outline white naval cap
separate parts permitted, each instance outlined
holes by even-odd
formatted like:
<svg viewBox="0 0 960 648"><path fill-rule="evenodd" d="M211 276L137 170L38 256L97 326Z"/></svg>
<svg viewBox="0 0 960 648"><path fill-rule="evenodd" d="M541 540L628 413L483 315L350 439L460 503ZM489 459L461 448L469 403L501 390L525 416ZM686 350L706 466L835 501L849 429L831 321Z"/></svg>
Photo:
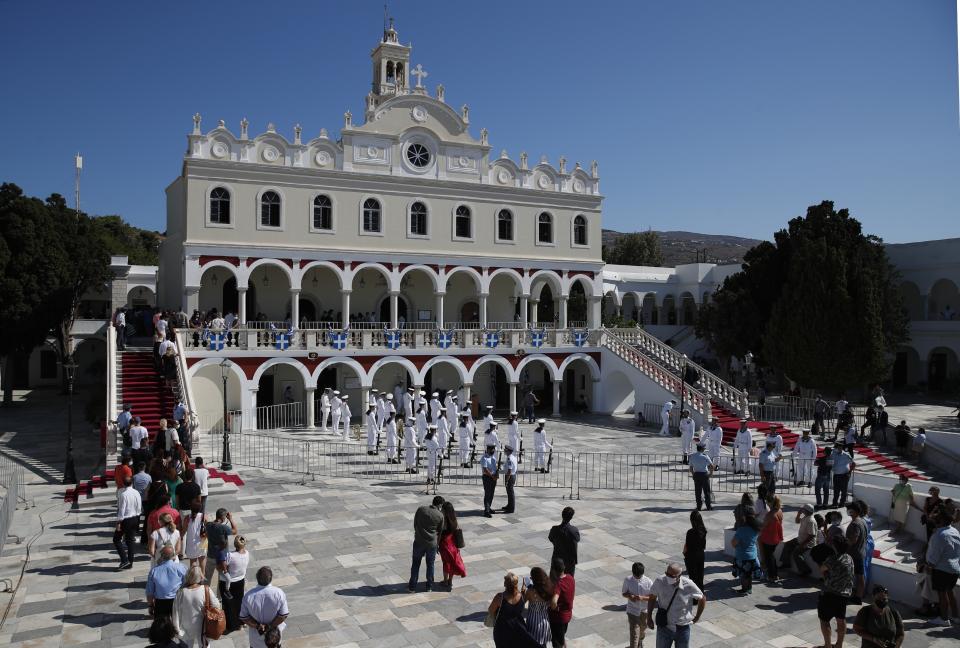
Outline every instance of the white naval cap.
<svg viewBox="0 0 960 648"><path fill-rule="evenodd" d="M491 422L489 425L491 429L494 428L498 427L498 423L494 421L495 422Z"/></svg>
<svg viewBox="0 0 960 648"><path fill-rule="evenodd" d="M428 427L428 429L437 429L437 425L433 424L429 424Z"/></svg>
<svg viewBox="0 0 960 648"><path fill-rule="evenodd" d="M409 387L408 386L407 391L413 392L414 390L414 388L413 387Z"/></svg>
<svg viewBox="0 0 960 648"><path fill-rule="evenodd" d="M487 410L491 410L495 408L494 407L493 405L487 405L486 408Z"/></svg>
<svg viewBox="0 0 960 648"><path fill-rule="evenodd" d="M344 400L345 400L349 399L349 395L345 395L341 398Z"/></svg>
<svg viewBox="0 0 960 648"><path fill-rule="evenodd" d="M511 411L510 414L512 416L518 416L518 412L516 411Z"/></svg>
<svg viewBox="0 0 960 648"><path fill-rule="evenodd" d="M387 394L386 397L387 400L393 400L393 395L391 394Z"/></svg>
<svg viewBox="0 0 960 648"><path fill-rule="evenodd" d="M420 390L419 393L421 395L425 395L428 393L424 390Z"/></svg>
<svg viewBox="0 0 960 648"><path fill-rule="evenodd" d="M540 419L538 419L537 422L539 424L545 424L546 422L546 420L542 418Z"/></svg>
<svg viewBox="0 0 960 648"><path fill-rule="evenodd" d="M451 396L451 400L458 400L458 396L455 394L454 394Z"/></svg>
<svg viewBox="0 0 960 648"><path fill-rule="evenodd" d="M380 392L379 391L379 390L375 388L371 388L371 392L376 393Z"/></svg>
<svg viewBox="0 0 960 648"><path fill-rule="evenodd" d="M435 391L430 395L433 397L438 397L439 395L439 393Z"/></svg>
<svg viewBox="0 0 960 648"><path fill-rule="evenodd" d="M443 412L447 411L447 408L442 406L441 406L439 411Z"/></svg>
<svg viewBox="0 0 960 648"><path fill-rule="evenodd" d="M335 394L339 394L342 393L338 390L334 390L333 393Z"/></svg>

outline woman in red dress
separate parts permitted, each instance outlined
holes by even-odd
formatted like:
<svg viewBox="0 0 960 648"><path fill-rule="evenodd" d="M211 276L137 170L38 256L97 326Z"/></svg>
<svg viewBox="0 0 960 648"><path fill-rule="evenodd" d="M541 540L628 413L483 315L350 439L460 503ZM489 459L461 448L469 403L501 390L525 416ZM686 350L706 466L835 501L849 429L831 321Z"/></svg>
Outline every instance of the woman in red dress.
<svg viewBox="0 0 960 648"><path fill-rule="evenodd" d="M452 581L454 576L466 577L466 571L456 541L457 537L462 538L462 532L460 531L455 510L451 502L444 502L442 509L444 520L444 529L441 534L439 544L439 550L443 567L444 578L442 584L452 591Z"/></svg>

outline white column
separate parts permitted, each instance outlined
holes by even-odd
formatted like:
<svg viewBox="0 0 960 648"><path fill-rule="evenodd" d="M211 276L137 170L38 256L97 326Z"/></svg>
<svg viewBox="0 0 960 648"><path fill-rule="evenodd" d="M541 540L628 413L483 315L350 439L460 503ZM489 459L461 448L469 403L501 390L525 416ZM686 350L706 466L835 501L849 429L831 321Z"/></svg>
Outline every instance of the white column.
<svg viewBox="0 0 960 648"><path fill-rule="evenodd" d="M398 305L399 291L390 291L390 308L391 328L395 329L399 328L399 324L398 319L399 315L398 310Z"/></svg>
<svg viewBox="0 0 960 648"><path fill-rule="evenodd" d="M509 405L510 411L517 411L517 401L518 383L509 383Z"/></svg>
<svg viewBox="0 0 960 648"><path fill-rule="evenodd" d="M341 290L342 304L341 308L342 312L342 327L346 329L349 325L350 319L350 300L351 290Z"/></svg>
<svg viewBox="0 0 960 648"><path fill-rule="evenodd" d="M553 400L553 415L555 416L560 414L560 403L561 381L556 380L552 382Z"/></svg>
<svg viewBox="0 0 960 648"><path fill-rule="evenodd" d="M486 327L488 321L487 308L488 294L484 293L479 294L479 299L480 321L481 327Z"/></svg>
<svg viewBox="0 0 960 648"><path fill-rule="evenodd" d="M444 318L443 314L444 306L444 298L445 294L441 292L442 293L436 293L436 307L435 318L436 324L438 328L442 328L444 325Z"/></svg>
<svg viewBox="0 0 960 648"><path fill-rule="evenodd" d="M249 397L248 401L250 410L244 409L242 426L244 430L253 430L257 429L256 409L257 403L258 385L254 384L249 388Z"/></svg>
<svg viewBox="0 0 960 648"><path fill-rule="evenodd" d="M528 297L525 295L520 295L520 304L521 324L522 328L527 329L529 324L528 301Z"/></svg>
<svg viewBox="0 0 960 648"><path fill-rule="evenodd" d="M588 327L591 329L595 329L600 327L602 321L601 314L601 298L594 296L588 298L589 304L588 303L587 321Z"/></svg>
<svg viewBox="0 0 960 648"><path fill-rule="evenodd" d="M530 326L536 327L538 323L538 307L539 301L537 300L531 299L529 300L530 308Z"/></svg>
<svg viewBox="0 0 960 648"><path fill-rule="evenodd" d="M291 321L293 326L295 327L299 326L299 300L300 288L290 289L291 309Z"/></svg>
<svg viewBox="0 0 960 648"><path fill-rule="evenodd" d="M248 290L247 287L238 287L238 304L239 308L238 317L241 326L245 326L247 321L247 294Z"/></svg>
<svg viewBox="0 0 960 648"><path fill-rule="evenodd" d="M183 300L183 311L192 315L193 311L199 309L199 295L200 287L187 287L184 289Z"/></svg>
<svg viewBox="0 0 960 648"><path fill-rule="evenodd" d="M307 387L305 391L306 397L306 423L308 429L315 429L315 395L316 387Z"/></svg>
<svg viewBox="0 0 960 648"><path fill-rule="evenodd" d="M559 329L566 329L568 326L568 298L565 296L561 296L559 300L560 302L560 306Z"/></svg>

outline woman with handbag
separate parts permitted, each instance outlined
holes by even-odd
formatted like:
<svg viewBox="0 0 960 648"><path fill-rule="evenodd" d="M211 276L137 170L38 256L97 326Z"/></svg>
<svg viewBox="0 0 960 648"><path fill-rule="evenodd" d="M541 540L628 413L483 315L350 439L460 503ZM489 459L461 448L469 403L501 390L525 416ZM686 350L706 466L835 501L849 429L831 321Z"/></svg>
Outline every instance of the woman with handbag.
<svg viewBox="0 0 960 648"><path fill-rule="evenodd" d="M493 628L493 637L496 648L532 648L538 645L528 635L523 616L526 601L524 593L519 584L519 579L513 572L508 572L504 578L504 591L495 595L489 606L484 625Z"/></svg>
<svg viewBox="0 0 960 648"><path fill-rule="evenodd" d="M208 586L204 584L203 570L197 566L192 566L185 576L183 587L178 591L174 604L174 621L185 644L191 648L195 646L202 648L207 647L207 608L213 608L220 611L220 602Z"/></svg>
<svg viewBox="0 0 960 648"><path fill-rule="evenodd" d="M444 526L439 539L439 550L442 562L444 577L442 583L450 592L452 589L452 581L454 576L466 577L466 570L459 549L465 546L462 531L459 526L455 510L451 502L445 502L441 509L444 520Z"/></svg>
<svg viewBox="0 0 960 648"><path fill-rule="evenodd" d="M757 559L757 540L762 525L755 515L748 513L744 518L741 524L736 531L732 543L735 549L734 574L740 577L741 589L737 592L744 595L752 594L752 584L755 571L759 571L759 565Z"/></svg>

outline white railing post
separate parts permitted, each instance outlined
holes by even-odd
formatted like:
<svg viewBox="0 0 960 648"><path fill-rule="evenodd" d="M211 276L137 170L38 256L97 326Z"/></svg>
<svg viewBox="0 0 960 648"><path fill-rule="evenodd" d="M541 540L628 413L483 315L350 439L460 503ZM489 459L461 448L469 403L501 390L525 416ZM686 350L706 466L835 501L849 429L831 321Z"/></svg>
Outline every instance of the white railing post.
<svg viewBox="0 0 960 648"><path fill-rule="evenodd" d="M112 422L117 417L117 372L116 368L118 357L116 345L116 329L108 324L106 332L106 390L107 388L104 422L106 429L106 443L105 452L111 453L115 451L117 446L116 436L117 428Z"/></svg>

